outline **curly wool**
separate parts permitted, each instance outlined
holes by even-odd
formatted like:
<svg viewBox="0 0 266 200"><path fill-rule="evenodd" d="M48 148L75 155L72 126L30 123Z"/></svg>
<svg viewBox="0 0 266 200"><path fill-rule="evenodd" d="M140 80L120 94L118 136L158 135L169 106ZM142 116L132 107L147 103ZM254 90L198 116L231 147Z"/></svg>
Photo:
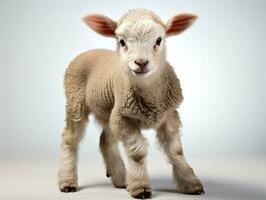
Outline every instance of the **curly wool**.
<svg viewBox="0 0 266 200"><path fill-rule="evenodd" d="M167 111L177 109L183 98L179 81L176 76L173 69L170 65L166 65L158 80L152 89L146 90L139 86L132 83L126 79L121 78L121 74L117 73L116 62L118 54L113 51L101 49L102 50L94 50L86 52L78 56L70 65L66 71L65 78L65 88L67 100L67 111L72 119L76 119L81 118L86 111L93 113L98 121L102 123L107 122L116 101L118 101L120 106L119 112L122 116L137 119L141 121L140 125L145 128L152 128L158 126L162 117L164 116ZM112 62L107 62L102 59L96 59L103 56Z"/></svg>
<svg viewBox="0 0 266 200"><path fill-rule="evenodd" d="M122 24L123 22L128 21L134 20L133 21L137 20L144 19L150 19L161 25L161 26L165 28L166 26L163 22L160 17L153 12L149 10L143 9L131 9L121 17L118 21L118 26Z"/></svg>
<svg viewBox="0 0 266 200"><path fill-rule="evenodd" d="M120 112L125 116L141 120L141 123L145 128L156 127L160 124L162 118L166 113L167 111L172 110L178 108L183 99L182 92L179 81L175 75L173 70L171 66L167 65L165 68L164 73L162 73L158 80L151 90L147 91L138 86L133 85L123 88L123 91L121 104L121 108Z"/></svg>

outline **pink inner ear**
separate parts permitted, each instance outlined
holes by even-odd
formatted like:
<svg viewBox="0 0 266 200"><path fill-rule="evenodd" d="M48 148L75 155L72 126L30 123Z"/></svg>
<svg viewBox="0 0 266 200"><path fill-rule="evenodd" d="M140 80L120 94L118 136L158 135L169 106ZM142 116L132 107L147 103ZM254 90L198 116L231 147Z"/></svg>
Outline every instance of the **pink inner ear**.
<svg viewBox="0 0 266 200"><path fill-rule="evenodd" d="M116 27L115 23L108 18L103 16L97 15L89 15L84 18L85 23L89 26L95 31L103 35L108 36L113 36L115 35L115 31L114 33Z"/></svg>
<svg viewBox="0 0 266 200"><path fill-rule="evenodd" d="M169 23L168 28L166 32L169 35L177 34L180 33L189 27L196 18L196 16L189 14L181 14L174 16Z"/></svg>

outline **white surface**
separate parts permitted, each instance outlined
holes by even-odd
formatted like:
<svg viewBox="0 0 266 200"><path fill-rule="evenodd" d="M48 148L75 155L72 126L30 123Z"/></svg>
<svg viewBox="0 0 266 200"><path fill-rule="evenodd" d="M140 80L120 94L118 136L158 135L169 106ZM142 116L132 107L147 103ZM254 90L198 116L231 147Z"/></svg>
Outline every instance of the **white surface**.
<svg viewBox="0 0 266 200"><path fill-rule="evenodd" d="M0 199L3 200L42 200L65 199L63 200L73 199L77 200L82 199L91 199L95 200L100 199L116 200L123 199L130 199L128 192L124 189L117 189L113 187L109 180L105 176L105 172L100 158L91 162L81 161L79 167L79 183L80 187L78 192L74 193L60 193L56 184L57 161L41 161L37 160L23 161L6 161L0 168L0 175L1 179L0 186ZM158 161L148 161L151 183L153 190L153 199L165 199L169 200L174 199L208 199L235 200L239 199L244 200L266 200L266 194L265 190L266 186L266 175L265 171L266 165L266 160L248 160L233 159L229 160L216 160L196 162L190 163L204 184L206 194L202 196L188 195L176 193L174 189L174 185L171 180L171 168L164 160Z"/></svg>

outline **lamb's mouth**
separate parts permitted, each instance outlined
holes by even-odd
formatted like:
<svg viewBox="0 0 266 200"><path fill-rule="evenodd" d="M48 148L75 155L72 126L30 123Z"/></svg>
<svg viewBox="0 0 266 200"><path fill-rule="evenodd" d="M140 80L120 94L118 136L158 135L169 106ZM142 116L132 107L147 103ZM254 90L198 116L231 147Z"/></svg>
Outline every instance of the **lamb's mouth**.
<svg viewBox="0 0 266 200"><path fill-rule="evenodd" d="M147 73L151 70L147 69L143 69L145 70L131 70L137 75L142 75Z"/></svg>

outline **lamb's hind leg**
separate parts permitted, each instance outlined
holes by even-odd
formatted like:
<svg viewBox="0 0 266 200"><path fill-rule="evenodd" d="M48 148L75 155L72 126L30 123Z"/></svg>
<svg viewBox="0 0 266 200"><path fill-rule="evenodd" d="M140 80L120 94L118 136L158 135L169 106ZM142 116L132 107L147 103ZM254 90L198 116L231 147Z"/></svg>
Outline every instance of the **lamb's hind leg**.
<svg viewBox="0 0 266 200"><path fill-rule="evenodd" d="M183 154L182 146L179 133L179 129L181 125L177 112L174 111L168 115L166 119L157 131L157 136L160 144L167 155L169 159L173 166L173 174L176 181L181 192L191 194L199 194L204 193L203 187L199 179L197 178L192 169L186 161Z"/></svg>
<svg viewBox="0 0 266 200"><path fill-rule="evenodd" d="M119 151L118 142L108 126L104 127L100 137L100 150L101 150L106 167L106 176L111 178L113 185L118 188L122 188L126 186L125 181L126 172L124 164Z"/></svg>
<svg viewBox="0 0 266 200"><path fill-rule="evenodd" d="M60 166L58 174L58 181L59 189L63 192L74 192L76 191L78 186L77 177L77 156L78 146L83 135L85 130L88 118L88 116L84 114L83 118L78 121L74 121L71 119L67 119L66 122L66 126L62 135L61 149L60 156Z"/></svg>

